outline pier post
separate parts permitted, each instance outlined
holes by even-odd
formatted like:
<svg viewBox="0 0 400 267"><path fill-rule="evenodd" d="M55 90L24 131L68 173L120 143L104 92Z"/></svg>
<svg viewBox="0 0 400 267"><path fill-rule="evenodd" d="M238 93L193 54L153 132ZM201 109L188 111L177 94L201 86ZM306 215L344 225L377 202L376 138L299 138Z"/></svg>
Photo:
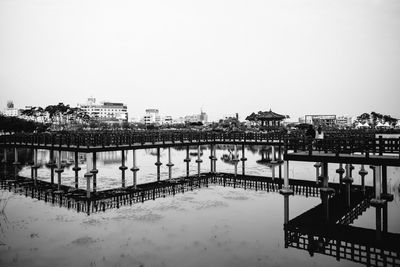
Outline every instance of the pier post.
<svg viewBox="0 0 400 267"><path fill-rule="evenodd" d="M346 202L348 207L350 207L351 203L351 184L353 183L353 179L351 176L351 168L350 164L346 164L345 166L346 174L344 178L343 179L344 184L345 182Z"/></svg>
<svg viewBox="0 0 400 267"><path fill-rule="evenodd" d="M90 171L91 175L92 173L93 183L93 192L96 192L97 190L97 175L98 171L97 166L97 156L96 152L93 152L92 157L92 169Z"/></svg>
<svg viewBox="0 0 400 267"><path fill-rule="evenodd" d="M3 163L7 163L7 150L5 147L3 150Z"/></svg>
<svg viewBox="0 0 400 267"><path fill-rule="evenodd" d="M171 156L171 147L168 147L168 163L166 165L169 169L169 179L173 178L172 177L172 167L175 165L172 163Z"/></svg>
<svg viewBox="0 0 400 267"><path fill-rule="evenodd" d="M158 146L157 151L157 162L155 164L157 167L157 181L160 182L160 175L161 177L160 171L160 167L162 164L160 161L160 149Z"/></svg>
<svg viewBox="0 0 400 267"><path fill-rule="evenodd" d="M57 174L58 179L57 186L57 192L60 193L61 191L61 175L63 171L63 169L61 165L62 158L61 151L60 149L58 152L58 154L57 169L55 171Z"/></svg>
<svg viewBox="0 0 400 267"><path fill-rule="evenodd" d="M237 177L238 165L238 160L239 162L237 151L237 146L235 143L234 148L234 155L233 159L234 163L234 176Z"/></svg>
<svg viewBox="0 0 400 267"><path fill-rule="evenodd" d="M393 201L394 197L393 194L389 194L387 190L387 167L388 166L384 165L382 167L382 191L381 198L386 200L389 201Z"/></svg>
<svg viewBox="0 0 400 267"><path fill-rule="evenodd" d="M32 170L33 178L32 176L35 187L37 183L37 176L38 178L37 173L38 173L37 170L39 168L38 161L37 149L34 149L33 161L33 165L31 166Z"/></svg>
<svg viewBox="0 0 400 267"><path fill-rule="evenodd" d="M320 162L316 162L314 165L314 166L316 169L316 183L318 186L319 182L320 172L321 164Z"/></svg>
<svg viewBox="0 0 400 267"><path fill-rule="evenodd" d="M201 153L200 155L201 151L200 146L199 144L197 151L198 149L198 157L196 161L196 162L198 165L198 177L200 177L201 165L202 160L201 159Z"/></svg>
<svg viewBox="0 0 400 267"><path fill-rule="evenodd" d="M214 175L216 172L216 164L217 160L216 153L216 149L214 146L213 157L213 169Z"/></svg>
<svg viewBox="0 0 400 267"><path fill-rule="evenodd" d="M186 177L189 177L189 173L190 169L189 168L189 164L191 160L189 154L189 146L187 146L186 149L186 159L185 157L184 162L186 162Z"/></svg>
<svg viewBox="0 0 400 267"><path fill-rule="evenodd" d="M18 151L16 147L14 149L14 163L13 161L14 169L14 178L16 179L18 175L18 165L20 165L20 164L18 160Z"/></svg>
<svg viewBox="0 0 400 267"><path fill-rule="evenodd" d="M75 167L74 165L73 170L75 173L75 188L77 189L79 185L79 172L81 169L79 166L79 155L78 151L75 151L74 154L74 163Z"/></svg>
<svg viewBox="0 0 400 267"><path fill-rule="evenodd" d="M84 176L86 179L86 196L89 200L91 196L91 182L90 180L93 175L92 171L95 167L94 168L94 163L93 156L95 156L95 153L87 153L86 156L86 164L87 164L86 168L86 172L84 175Z"/></svg>
<svg viewBox="0 0 400 267"><path fill-rule="evenodd" d="M330 195L331 195L336 191L332 188L329 188L328 164L327 162L326 162L322 162L321 165L321 174L320 178L322 179L322 185L320 189L321 202L322 202L324 217L326 222L330 222L330 210L329 201Z"/></svg>
<svg viewBox="0 0 400 267"><path fill-rule="evenodd" d="M136 150L132 150L132 155L133 167L130 169L133 173L133 185L134 189L137 189L137 171L139 171L139 169L136 164Z"/></svg>
<svg viewBox="0 0 400 267"><path fill-rule="evenodd" d="M365 170L364 165L365 164L362 164L360 169L359 174L361 177L361 184L363 193L365 194L365 177L368 173L369 172Z"/></svg>
<svg viewBox="0 0 400 267"><path fill-rule="evenodd" d="M289 196L292 195L293 195L293 190L290 189L289 184L289 161L286 160L283 162L284 166L284 187L279 191L284 197L284 223L286 224L289 220Z"/></svg>
<svg viewBox="0 0 400 267"><path fill-rule="evenodd" d="M121 150L121 166L119 168L121 171L121 185L123 189L125 186L125 172L128 168L125 165L125 151L123 150Z"/></svg>
<svg viewBox="0 0 400 267"><path fill-rule="evenodd" d="M376 176L375 167L376 166L370 165L370 169L372 170L373 182L373 186L375 191L375 184Z"/></svg>
<svg viewBox="0 0 400 267"><path fill-rule="evenodd" d="M242 174L244 177L245 173L245 162L247 159L245 156L245 146L243 143L242 148L242 158L240 159L242 162Z"/></svg>
<svg viewBox="0 0 400 267"><path fill-rule="evenodd" d="M339 167L336 171L337 174L339 174L339 189L342 190L343 180L343 175L345 172L344 167L343 169L343 164L341 163L339 163Z"/></svg>
<svg viewBox="0 0 400 267"><path fill-rule="evenodd" d="M375 198L371 199L370 203L371 205L372 206L376 208L376 237L378 241L381 239L382 225L382 210L387 202L386 200L381 198L381 188L382 170L382 166L374 166L375 172L374 170L375 182L374 180L375 186Z"/></svg>
<svg viewBox="0 0 400 267"><path fill-rule="evenodd" d="M54 158L54 150L50 150L50 163L49 161L50 168L50 172L51 170L50 175L51 185L55 184L54 183L54 170L56 166Z"/></svg>
<svg viewBox="0 0 400 267"><path fill-rule="evenodd" d="M211 145L210 148L210 157L209 155L210 163L210 173L213 174L213 153L214 145Z"/></svg>

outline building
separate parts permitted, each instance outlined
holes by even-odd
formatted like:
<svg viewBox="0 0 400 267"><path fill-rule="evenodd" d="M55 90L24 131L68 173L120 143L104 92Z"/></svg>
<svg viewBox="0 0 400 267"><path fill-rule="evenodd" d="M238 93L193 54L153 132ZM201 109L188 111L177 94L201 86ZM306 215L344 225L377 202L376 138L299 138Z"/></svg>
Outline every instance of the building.
<svg viewBox="0 0 400 267"><path fill-rule="evenodd" d="M114 120L123 121L127 121L128 119L127 105L122 103L112 102L101 102L97 105L95 97L89 97L86 104L78 104L78 107L84 111L92 118L105 121L116 121Z"/></svg>
<svg viewBox="0 0 400 267"><path fill-rule="evenodd" d="M336 119L336 124L337 126L342 128L347 127L351 127L353 122L353 118L349 116L338 116Z"/></svg>
<svg viewBox="0 0 400 267"><path fill-rule="evenodd" d="M162 124L173 124L173 120L172 116L164 116L162 119Z"/></svg>
<svg viewBox="0 0 400 267"><path fill-rule="evenodd" d="M159 110L157 109L146 109L145 112L146 114L143 116L142 121L145 124L160 124L161 122L161 118L159 114Z"/></svg>
<svg viewBox="0 0 400 267"><path fill-rule="evenodd" d="M200 122L204 124L206 124L208 121L208 115L204 112L202 110L200 114L190 115L188 115L184 117L184 122L187 123L196 123Z"/></svg>
<svg viewBox="0 0 400 267"><path fill-rule="evenodd" d="M333 126L336 124L336 115L305 115L303 124L304 123L316 125Z"/></svg>
<svg viewBox="0 0 400 267"><path fill-rule="evenodd" d="M17 117L21 114L20 113L18 109L14 107L14 103L11 100L7 102L7 106L6 107L2 112L3 115L6 116L13 117Z"/></svg>

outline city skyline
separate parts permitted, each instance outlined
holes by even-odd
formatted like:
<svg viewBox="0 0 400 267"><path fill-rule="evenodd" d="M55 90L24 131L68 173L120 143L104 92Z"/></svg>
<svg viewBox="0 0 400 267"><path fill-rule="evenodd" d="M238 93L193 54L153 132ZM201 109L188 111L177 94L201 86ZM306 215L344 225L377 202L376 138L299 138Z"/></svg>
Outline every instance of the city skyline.
<svg viewBox="0 0 400 267"><path fill-rule="evenodd" d="M174 1L167 4L157 1L139 3L122 0L112 5L107 1L0 1L0 34L2 38L0 45L0 106L5 106L8 99L18 106L44 106L61 102L72 105L80 103L92 95L101 100L127 103L131 117L141 116L146 108L156 107L164 113L174 117L199 113L203 107L212 122L221 115L239 113L242 118L254 112L269 110L288 115L293 119L309 114L332 114L357 116L364 112L374 111L400 118L400 111L397 107L400 81L400 6L397 1L333 1L322 4L318 1L258 1L248 4L238 1L218 1L197 3Z"/></svg>

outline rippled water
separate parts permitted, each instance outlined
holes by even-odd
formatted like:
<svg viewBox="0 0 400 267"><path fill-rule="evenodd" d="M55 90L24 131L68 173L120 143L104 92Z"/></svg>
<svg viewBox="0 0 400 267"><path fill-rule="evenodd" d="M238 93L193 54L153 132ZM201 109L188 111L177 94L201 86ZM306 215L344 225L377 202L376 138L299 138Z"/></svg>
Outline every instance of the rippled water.
<svg viewBox="0 0 400 267"><path fill-rule="evenodd" d="M283 221L283 197L277 193L239 189L217 186L212 186L198 190L111 210L101 213L90 214L90 216L6 191L0 191L1 198L10 198L4 214L0 216L1 227L0 266L246 266L286 266L290 265L307 266L358 266L359 264L344 260L338 261L332 257L316 254L312 257L305 251L292 248L284 248ZM98 187L102 189L120 186L120 152L99 154L99 162ZM395 200L389 204L389 231L400 233L399 182L399 168L388 168L388 188L395 194ZM150 151L137 151L137 164L140 168L138 184L156 180L156 156ZM320 198L292 196L290 200L290 219L320 203ZM290 162L290 176L299 179L315 180L315 170L312 163ZM246 173L270 176L272 171L266 166L255 163L262 156L247 149ZM186 171L183 160L186 155L185 151L172 150L173 176L184 176ZM354 225L374 229L375 225L374 209L370 208L355 221ZM162 167L162 179L168 178L167 160L167 151L163 150L161 155ZM201 171L205 172L209 171L209 151L204 149ZM218 160L217 171L234 172L234 166ZM72 185L74 173L67 168L63 174L63 184ZM330 180L338 182L338 175L334 172L338 164L332 164L329 172ZM49 180L49 169L44 167L39 170L40 179ZM191 166L191 174L197 173L197 165L192 157ZM49 157L44 151L40 153L43 164ZM218 158L229 151L220 149L216 152ZM132 182L132 174L127 171L127 182L129 186ZM125 164L132 168L130 151ZM21 171L22 175L30 176L30 170L26 168ZM366 184L372 184L372 177L368 175ZM79 186L84 187L85 183L82 177ZM355 183L359 184L361 179L356 176ZM354 174L358 172L360 166L356 166ZM86 164L80 165L85 170Z"/></svg>

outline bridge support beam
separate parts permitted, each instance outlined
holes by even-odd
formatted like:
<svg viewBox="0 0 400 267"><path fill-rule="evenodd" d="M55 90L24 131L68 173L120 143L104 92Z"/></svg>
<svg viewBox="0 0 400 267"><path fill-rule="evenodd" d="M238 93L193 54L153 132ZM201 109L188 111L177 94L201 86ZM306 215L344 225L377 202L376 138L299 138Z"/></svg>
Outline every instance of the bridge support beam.
<svg viewBox="0 0 400 267"><path fill-rule="evenodd" d="M393 194L389 194L387 191L387 166L383 165L382 168L382 191L381 198L386 200L388 201L392 201L394 198Z"/></svg>
<svg viewBox="0 0 400 267"><path fill-rule="evenodd" d="M139 171L139 169L136 164L136 150L132 150L132 157L133 167L130 169L133 173L133 185L134 189L137 189L137 171Z"/></svg>
<svg viewBox="0 0 400 267"><path fill-rule="evenodd" d="M168 167L169 171L169 179L173 178L172 177L172 167L175 165L172 163L171 154L171 147L168 147L168 163L165 165Z"/></svg>
<svg viewBox="0 0 400 267"><path fill-rule="evenodd" d="M190 167L189 169L189 164L191 160L189 154L189 146L187 146L186 149L186 159L185 157L184 162L186 162L186 177L189 177Z"/></svg>
<svg viewBox="0 0 400 267"><path fill-rule="evenodd" d="M122 188L124 188L126 184L125 175L125 171L129 168L125 166L125 151L123 150L121 150L121 166L119 168L121 171L121 184Z"/></svg>
<svg viewBox="0 0 400 267"><path fill-rule="evenodd" d="M202 162L201 157L201 153L200 144L197 149L198 151L198 157L196 161L196 162L198 166L198 177L200 177L201 169L201 164Z"/></svg>
<svg viewBox="0 0 400 267"><path fill-rule="evenodd" d="M242 148L242 156L240 160L242 161L242 175L245 176L245 163L247 160L247 158L245 156L245 146L243 143Z"/></svg>
<svg viewBox="0 0 400 267"><path fill-rule="evenodd" d="M159 182L161 177L160 168L160 167L162 164L160 161L160 148L157 148L157 162L155 164L157 167L157 181Z"/></svg>
<svg viewBox="0 0 400 267"><path fill-rule="evenodd" d="M86 173L84 174L84 178L86 178L86 196L89 200L91 196L91 179L93 175L92 171L95 169L95 162L96 160L92 158L97 156L94 154L96 153L86 153Z"/></svg>

